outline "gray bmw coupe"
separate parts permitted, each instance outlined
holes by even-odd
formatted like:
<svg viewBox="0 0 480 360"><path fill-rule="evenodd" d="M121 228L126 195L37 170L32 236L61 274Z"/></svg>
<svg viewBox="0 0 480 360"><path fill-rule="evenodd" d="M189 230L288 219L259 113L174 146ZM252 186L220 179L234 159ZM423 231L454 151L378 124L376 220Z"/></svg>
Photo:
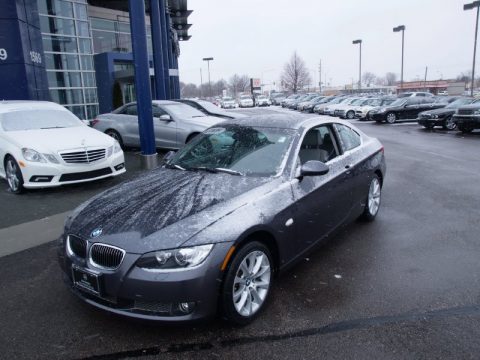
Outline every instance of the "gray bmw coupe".
<svg viewBox="0 0 480 360"><path fill-rule="evenodd" d="M340 226L360 217L371 222L379 211L382 186L386 170L383 147L379 141L368 136L349 123L339 120L282 115L269 115L226 121L204 131L167 160L164 166L101 193L77 208L66 221L64 233L60 239L59 258L66 283L85 302L107 311L131 317L171 322L186 321L210 317L218 313L233 323L245 324L253 320L266 304L275 275L292 265Z"/></svg>

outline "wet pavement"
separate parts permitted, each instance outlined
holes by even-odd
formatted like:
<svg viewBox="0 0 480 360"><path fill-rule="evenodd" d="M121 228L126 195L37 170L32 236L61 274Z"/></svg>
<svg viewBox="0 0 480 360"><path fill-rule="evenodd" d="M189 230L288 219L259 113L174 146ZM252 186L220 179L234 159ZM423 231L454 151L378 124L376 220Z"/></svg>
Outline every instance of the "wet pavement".
<svg viewBox="0 0 480 360"><path fill-rule="evenodd" d="M132 358L229 358L233 359L296 358L368 359L455 358L477 358L480 351L480 241L478 222L480 217L480 163L479 159L480 133L465 135L441 130L427 131L414 124L382 125L354 122L367 134L378 137L384 144L388 167L380 213L374 223L353 223L331 238L290 271L275 280L269 305L254 324L241 328L233 328L219 320L173 327L133 321L101 312L84 304L69 293L62 283L53 242L0 258L0 358L76 359L81 358L111 359ZM18 224L18 218L9 214L26 210L29 222L48 210L52 214L67 210L96 192L115 183L116 179L102 184L29 194L19 200L10 194L0 194L1 213L11 217L5 223ZM273 112L282 110L270 109L241 110L247 112ZM34 213L29 208L42 205L46 207ZM4 197L8 195L10 211L6 211Z"/></svg>

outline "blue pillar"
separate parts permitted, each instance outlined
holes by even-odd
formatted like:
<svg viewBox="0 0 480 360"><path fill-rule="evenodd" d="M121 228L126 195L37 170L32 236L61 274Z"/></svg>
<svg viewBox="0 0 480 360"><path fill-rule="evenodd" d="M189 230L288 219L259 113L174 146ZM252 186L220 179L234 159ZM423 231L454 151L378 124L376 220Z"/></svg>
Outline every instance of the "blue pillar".
<svg viewBox="0 0 480 360"><path fill-rule="evenodd" d="M153 54L155 74L155 98L159 100L166 100L165 79L164 64L163 57L162 36L160 15L159 0L151 0L150 5L150 9L152 30L153 50Z"/></svg>
<svg viewBox="0 0 480 360"><path fill-rule="evenodd" d="M166 95L166 99L170 99L173 97L170 91L169 63L169 40L168 42L169 32L167 20L167 16L165 2L167 0L159 0L160 16L161 33L163 62L164 68L164 86Z"/></svg>
<svg viewBox="0 0 480 360"><path fill-rule="evenodd" d="M143 0L129 0L129 6L131 33L134 66L135 82L140 140L141 144L142 160L144 167L149 168L155 167L157 162L153 123L152 108L152 101L150 84L149 63L147 48L146 26L145 19L145 5Z"/></svg>

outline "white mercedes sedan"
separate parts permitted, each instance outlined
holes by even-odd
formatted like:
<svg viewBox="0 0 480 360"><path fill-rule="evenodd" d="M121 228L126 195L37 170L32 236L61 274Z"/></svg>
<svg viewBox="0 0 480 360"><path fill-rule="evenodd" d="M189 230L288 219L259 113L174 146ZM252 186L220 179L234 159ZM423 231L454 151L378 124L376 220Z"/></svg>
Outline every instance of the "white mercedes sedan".
<svg viewBox="0 0 480 360"><path fill-rule="evenodd" d="M33 101L2 101L0 105L0 177L7 180L10 190L14 193L20 193L26 188L44 188L89 181L115 176L125 172L124 155L120 146L117 141L109 136L89 127L68 110L57 104L49 102Z"/></svg>

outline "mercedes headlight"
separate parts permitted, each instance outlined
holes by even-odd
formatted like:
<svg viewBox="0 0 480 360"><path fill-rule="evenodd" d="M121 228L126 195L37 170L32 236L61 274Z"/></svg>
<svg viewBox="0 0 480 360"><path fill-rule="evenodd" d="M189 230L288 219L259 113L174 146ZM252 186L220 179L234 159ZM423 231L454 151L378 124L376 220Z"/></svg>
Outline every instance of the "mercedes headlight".
<svg viewBox="0 0 480 360"><path fill-rule="evenodd" d="M36 162L46 163L47 162L45 158L38 152L32 149L27 148L23 148L22 151L23 156L27 161Z"/></svg>
<svg viewBox="0 0 480 360"><path fill-rule="evenodd" d="M113 152L116 153L121 152L122 150L122 149L118 141L115 140L114 144L114 148Z"/></svg>
<svg viewBox="0 0 480 360"><path fill-rule="evenodd" d="M48 161L52 163L59 164L59 160L52 154L44 154L46 153L42 154L44 158L48 160Z"/></svg>
<svg viewBox="0 0 480 360"><path fill-rule="evenodd" d="M199 246L158 251L145 254L137 261L137 266L141 268L169 272L167 271L184 270L195 267L203 263L213 248L213 244Z"/></svg>

